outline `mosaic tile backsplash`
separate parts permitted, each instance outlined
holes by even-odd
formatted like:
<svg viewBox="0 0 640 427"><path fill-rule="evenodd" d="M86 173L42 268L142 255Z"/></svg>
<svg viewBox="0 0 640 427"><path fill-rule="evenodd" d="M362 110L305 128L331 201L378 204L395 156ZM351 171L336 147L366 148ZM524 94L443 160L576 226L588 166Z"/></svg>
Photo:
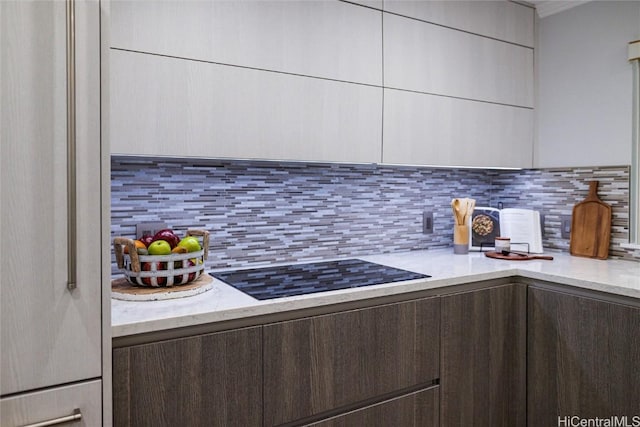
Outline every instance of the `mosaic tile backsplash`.
<svg viewBox="0 0 640 427"><path fill-rule="evenodd" d="M239 267L254 264L314 260L339 257L448 247L452 245L453 219L450 206L452 197L470 197L476 199L478 206L524 207L540 210L545 216L544 243L547 248L568 250L569 241L560 237L560 215L570 215L573 205L586 197L589 180L600 180L599 196L613 207L613 222L611 256L639 260L640 254L620 249L618 244L627 241L629 167L503 171L334 164L113 157L111 195L112 236L135 237L135 227L138 222L162 221L182 235L187 228L206 228L211 234L209 268ZM434 233L422 234L422 215L425 210L434 213Z"/></svg>

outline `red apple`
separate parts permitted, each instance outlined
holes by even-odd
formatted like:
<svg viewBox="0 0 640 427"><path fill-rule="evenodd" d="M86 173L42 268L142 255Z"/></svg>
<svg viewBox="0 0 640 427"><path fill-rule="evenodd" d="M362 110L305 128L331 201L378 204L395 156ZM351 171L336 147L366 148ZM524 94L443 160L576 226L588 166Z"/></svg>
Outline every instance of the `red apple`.
<svg viewBox="0 0 640 427"><path fill-rule="evenodd" d="M144 247L148 247L149 245L153 240L153 236L149 235L143 235L139 240L146 246Z"/></svg>
<svg viewBox="0 0 640 427"><path fill-rule="evenodd" d="M170 245L172 249L177 246L180 241L180 238L174 234L174 232L170 229L164 229L157 232L152 238L152 242L158 240L163 240L167 241Z"/></svg>

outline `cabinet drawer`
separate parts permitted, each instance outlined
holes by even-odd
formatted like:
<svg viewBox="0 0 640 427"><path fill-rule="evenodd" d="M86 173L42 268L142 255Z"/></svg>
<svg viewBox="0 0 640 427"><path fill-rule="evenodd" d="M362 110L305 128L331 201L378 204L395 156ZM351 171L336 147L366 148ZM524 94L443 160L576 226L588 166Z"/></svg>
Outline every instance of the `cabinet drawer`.
<svg viewBox="0 0 640 427"><path fill-rule="evenodd" d="M264 356L264 426L270 426L302 419L363 402L374 397L420 385L429 386L439 375L439 298L430 298L403 303L393 304L267 325L263 328Z"/></svg>
<svg viewBox="0 0 640 427"><path fill-rule="evenodd" d="M561 417L578 416L584 419L597 417L628 416L628 425L633 425L632 416L640 415L640 308L586 297L532 287L528 289L528 349L527 414L530 425L555 425Z"/></svg>
<svg viewBox="0 0 640 427"><path fill-rule="evenodd" d="M260 426L262 401L261 352L260 327L242 329L114 349L113 354L113 421L115 427L208 426Z"/></svg>
<svg viewBox="0 0 640 427"><path fill-rule="evenodd" d="M518 285L506 285L442 297L442 333L441 337L442 357L440 390L442 403L440 416L442 427L472 425L478 427L521 426L526 425L526 314L527 296L525 287ZM553 425L535 423L531 425Z"/></svg>
<svg viewBox="0 0 640 427"><path fill-rule="evenodd" d="M397 426L408 427L435 427L439 425L439 387L435 387L420 391L389 400L309 425L309 427L345 427L356 426L379 427Z"/></svg>
<svg viewBox="0 0 640 427"><path fill-rule="evenodd" d="M88 382L31 393L16 396L0 400L0 425L4 427L12 427L59 419L71 415L75 409L79 409L82 416L77 422L65 425L93 427L102 425L102 384L100 380Z"/></svg>

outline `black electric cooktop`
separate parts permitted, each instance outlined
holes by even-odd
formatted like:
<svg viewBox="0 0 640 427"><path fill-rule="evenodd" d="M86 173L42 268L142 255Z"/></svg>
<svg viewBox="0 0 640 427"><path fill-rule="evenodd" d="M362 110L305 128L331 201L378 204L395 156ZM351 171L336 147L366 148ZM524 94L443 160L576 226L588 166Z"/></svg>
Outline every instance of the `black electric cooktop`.
<svg viewBox="0 0 640 427"><path fill-rule="evenodd" d="M210 272L211 275L259 300L263 300L335 290L417 279L426 278L430 276L399 269L357 259L347 259L338 261L320 262L219 272Z"/></svg>

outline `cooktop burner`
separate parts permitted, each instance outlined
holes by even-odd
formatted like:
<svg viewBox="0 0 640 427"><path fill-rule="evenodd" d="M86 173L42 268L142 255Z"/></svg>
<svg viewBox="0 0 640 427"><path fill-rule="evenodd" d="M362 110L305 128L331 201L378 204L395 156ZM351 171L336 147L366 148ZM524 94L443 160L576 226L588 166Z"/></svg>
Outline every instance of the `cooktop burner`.
<svg viewBox="0 0 640 427"><path fill-rule="evenodd" d="M335 290L432 277L357 259L348 259L336 261L320 262L219 272L210 272L211 275L259 300L263 300Z"/></svg>

